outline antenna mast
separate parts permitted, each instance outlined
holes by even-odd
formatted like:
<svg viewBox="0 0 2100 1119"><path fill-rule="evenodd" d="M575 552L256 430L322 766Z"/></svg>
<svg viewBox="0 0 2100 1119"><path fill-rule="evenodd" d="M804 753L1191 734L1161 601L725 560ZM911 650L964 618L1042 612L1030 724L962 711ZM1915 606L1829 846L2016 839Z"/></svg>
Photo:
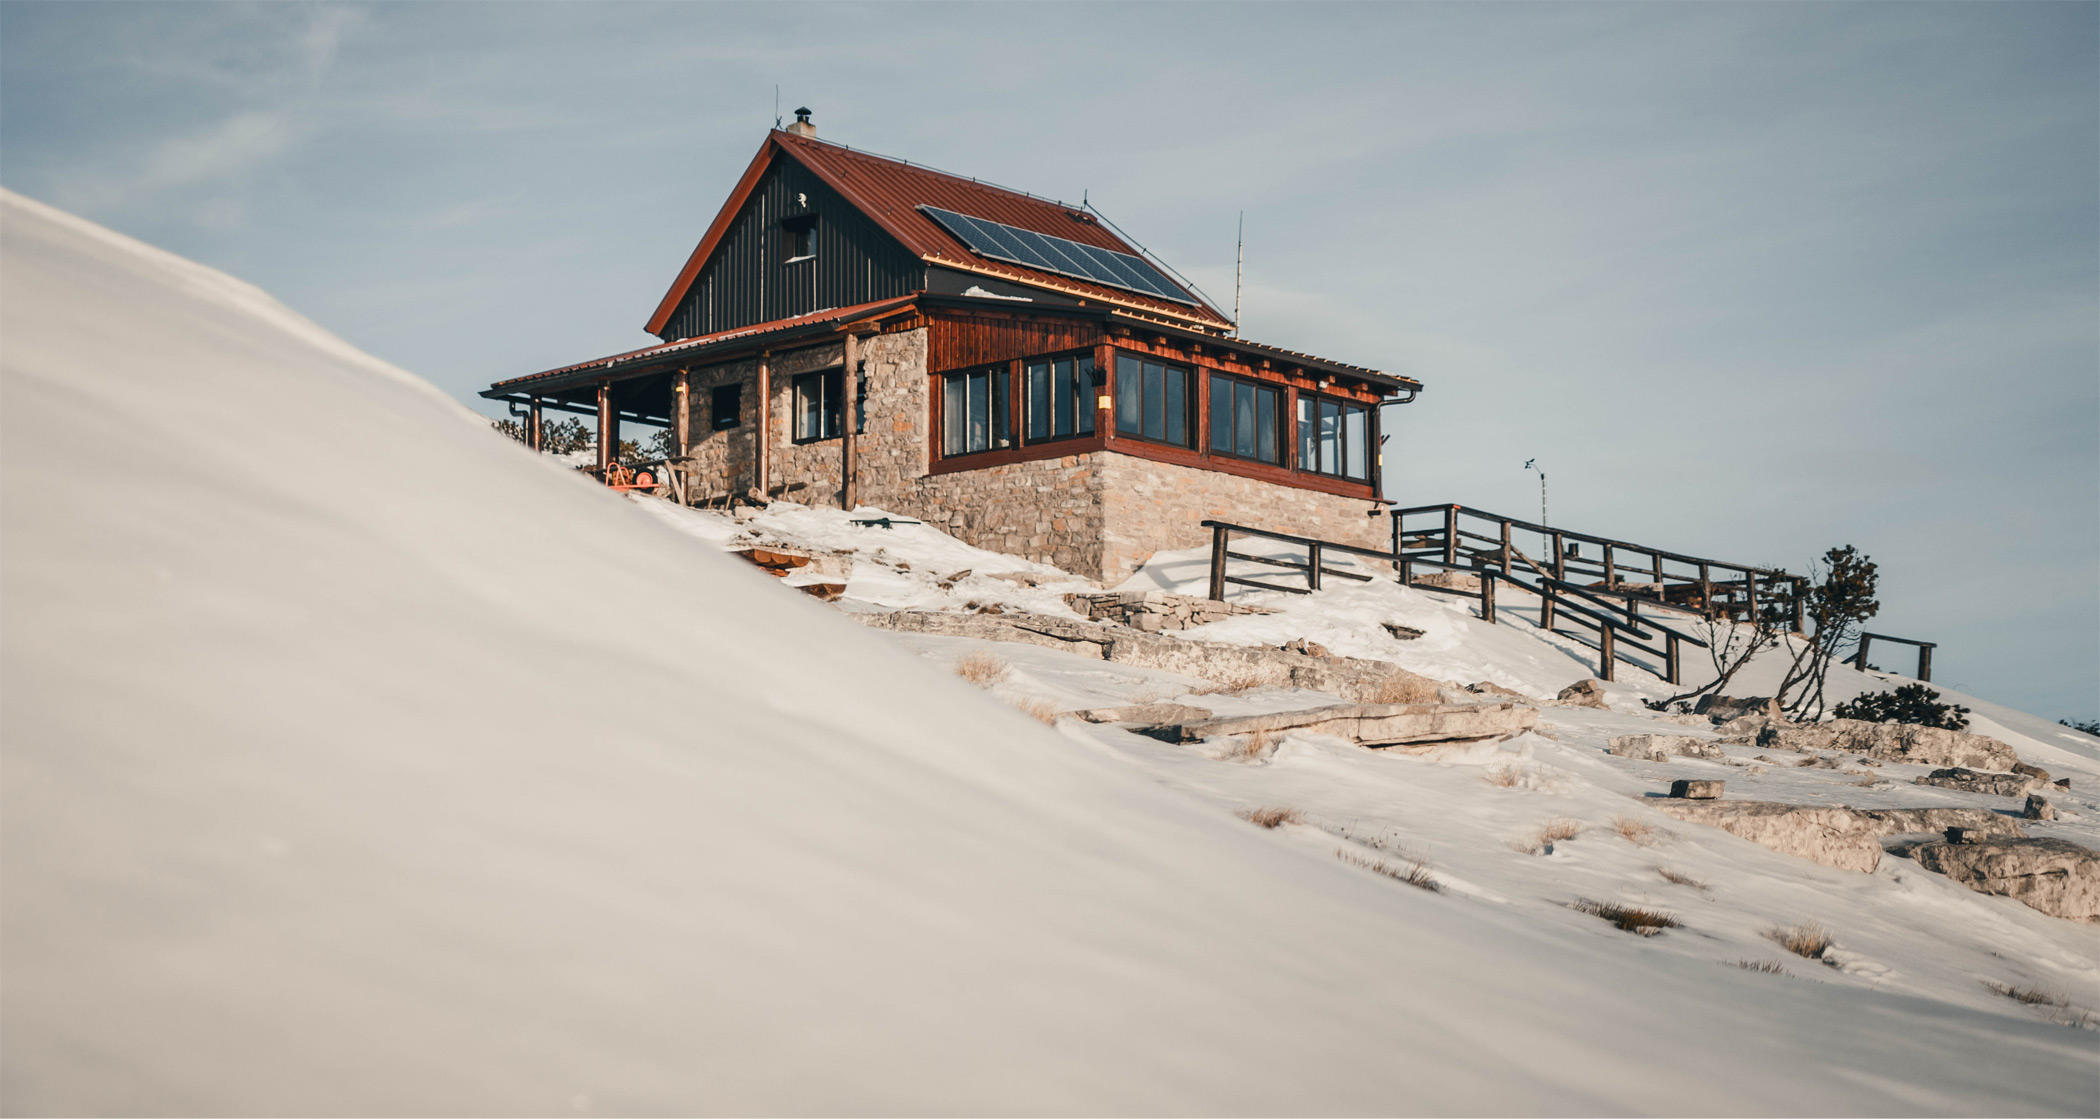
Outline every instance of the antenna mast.
<svg viewBox="0 0 2100 1119"><path fill-rule="evenodd" d="M1233 335L1238 337L1240 330L1241 306L1243 282L1244 238L1244 210L1239 213L1239 224L1236 245L1235 291L1233 322Z"/></svg>
<svg viewBox="0 0 2100 1119"><path fill-rule="evenodd" d="M774 128L777 132L781 127L780 100L780 87L776 83L775 90L775 119Z"/></svg>

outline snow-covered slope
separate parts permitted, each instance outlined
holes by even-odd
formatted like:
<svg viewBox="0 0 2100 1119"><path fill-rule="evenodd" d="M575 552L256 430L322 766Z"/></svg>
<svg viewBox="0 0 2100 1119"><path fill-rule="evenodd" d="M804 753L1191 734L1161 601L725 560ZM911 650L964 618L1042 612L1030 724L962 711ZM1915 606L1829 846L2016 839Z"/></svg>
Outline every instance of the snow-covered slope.
<svg viewBox="0 0 2100 1119"><path fill-rule="evenodd" d="M1118 1111L1293 1112L2079 1112L2094 1108L2093 1033L1855 984L1780 980L1579 921L1394 884L1296 838L1254 828L1130 752L1044 727L614 496L505 442L420 381L355 352L251 288L9 194L0 208L0 1109L21 1112Z"/></svg>

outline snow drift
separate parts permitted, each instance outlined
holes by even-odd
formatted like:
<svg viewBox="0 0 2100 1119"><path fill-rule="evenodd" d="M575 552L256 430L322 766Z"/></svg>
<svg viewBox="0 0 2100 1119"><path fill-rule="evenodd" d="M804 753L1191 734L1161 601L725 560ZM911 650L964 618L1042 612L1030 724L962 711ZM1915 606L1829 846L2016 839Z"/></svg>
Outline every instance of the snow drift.
<svg viewBox="0 0 2100 1119"><path fill-rule="evenodd" d="M0 622L0 1106L9 1112L2069 1112L2093 1107L2089 1034L1917 999L1770 978L1645 949L1635 937L1573 941L1360 872L1257 831L1084 741L1046 729L499 436L423 382L357 352L248 286L13 195L3 196L0 244Z"/></svg>

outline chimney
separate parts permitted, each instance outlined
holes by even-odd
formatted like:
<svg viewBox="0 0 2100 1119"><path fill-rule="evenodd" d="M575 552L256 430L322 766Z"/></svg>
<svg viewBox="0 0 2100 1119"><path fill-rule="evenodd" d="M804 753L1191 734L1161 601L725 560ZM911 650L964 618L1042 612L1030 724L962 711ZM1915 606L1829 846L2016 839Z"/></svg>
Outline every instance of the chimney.
<svg viewBox="0 0 2100 1119"><path fill-rule="evenodd" d="M814 125L810 122L811 110L806 107L795 109L796 120L785 127L785 131L792 134L805 137L813 137L816 132Z"/></svg>

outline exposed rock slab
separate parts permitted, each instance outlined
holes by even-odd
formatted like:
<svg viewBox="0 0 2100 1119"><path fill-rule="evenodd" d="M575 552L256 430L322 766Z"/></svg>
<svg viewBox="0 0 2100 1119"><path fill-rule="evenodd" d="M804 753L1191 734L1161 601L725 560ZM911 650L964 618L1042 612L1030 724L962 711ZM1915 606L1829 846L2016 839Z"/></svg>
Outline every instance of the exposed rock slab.
<svg viewBox="0 0 2100 1119"><path fill-rule="evenodd" d="M1912 857L1923 867L1944 874L1976 891L2011 897L2048 915L2088 923L2100 922L2100 853L2060 838L1991 838L1973 842L1924 844L1912 850Z"/></svg>
<svg viewBox="0 0 2100 1119"><path fill-rule="evenodd" d="M1330 693L1361 702L1434 700L1438 684L1388 662L1348 657L1316 657L1294 652L1182 639L1143 632L1114 623L1082 621L1020 612L991 616L935 611L899 611L890 613L849 615L860 623L876 628L1040 645L1087 657L1183 674L1233 685L1295 687Z"/></svg>
<svg viewBox="0 0 2100 1119"><path fill-rule="evenodd" d="M1207 709L1183 704L1161 702L1138 704L1075 711L1070 714L1085 721L1095 723L1133 723L1156 725L1192 722L1212 717L1213 713Z"/></svg>
<svg viewBox="0 0 2100 1119"><path fill-rule="evenodd" d="M1780 717L1778 707L1772 697L1736 697L1709 694L1700 698L1694 708L1694 714L1706 716L1714 724L1724 723L1747 716L1774 718Z"/></svg>
<svg viewBox="0 0 2100 1119"><path fill-rule="evenodd" d="M1664 799L1648 802L1663 812L1681 820L1715 827L1775 851L1839 869L1873 872L1883 856L1880 836L1910 832L1939 831L1951 826L1971 827L1990 834L2025 835L2018 822L1983 809L1923 809L1865 810L1839 806L1806 806L1773 802Z"/></svg>
<svg viewBox="0 0 2100 1119"><path fill-rule="evenodd" d="M1538 709L1512 703L1492 705L1391 704L1337 705L1313 709L1244 716L1216 717L1155 727L1144 732L1168 741L1191 742L1218 736L1299 730L1336 735L1372 747L1475 741L1514 735L1537 725Z"/></svg>
<svg viewBox="0 0 2100 1119"><path fill-rule="evenodd" d="M1608 750L1612 755L1640 760L1665 761L1671 757L1684 756L1703 758L1717 758L1725 756L1722 751L1712 740L1691 736L1647 734L1613 736L1609 741Z"/></svg>
<svg viewBox="0 0 2100 1119"><path fill-rule="evenodd" d="M1922 765L1953 766L2008 772L2019 760L2011 746L1995 738L1939 728L1840 719L1816 724L1768 724L1757 734L1758 747L1811 752L1833 750L1857 753L1888 760Z"/></svg>
<svg viewBox="0 0 2100 1119"><path fill-rule="evenodd" d="M2011 797L2023 795L2043 783L2028 775L2017 773L1987 773L1958 767L1939 769L1914 779L1915 784L1948 788L1968 792Z"/></svg>

